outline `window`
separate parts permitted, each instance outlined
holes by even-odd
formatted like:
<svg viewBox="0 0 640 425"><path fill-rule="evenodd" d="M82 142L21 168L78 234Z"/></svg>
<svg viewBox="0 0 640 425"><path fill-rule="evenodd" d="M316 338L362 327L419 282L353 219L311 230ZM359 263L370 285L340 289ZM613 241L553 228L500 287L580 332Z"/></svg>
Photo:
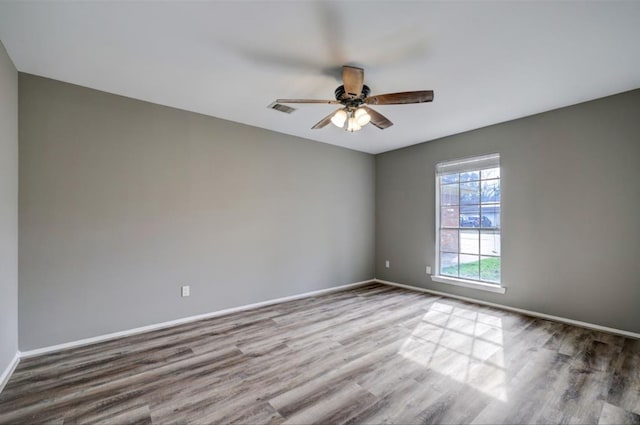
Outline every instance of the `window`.
<svg viewBox="0 0 640 425"><path fill-rule="evenodd" d="M500 154L492 154L483 156L439 163L436 168L437 259L437 272L433 280L456 284L462 282L482 284L479 286L500 288L501 276L501 220L500 205L501 199L500 182Z"/></svg>

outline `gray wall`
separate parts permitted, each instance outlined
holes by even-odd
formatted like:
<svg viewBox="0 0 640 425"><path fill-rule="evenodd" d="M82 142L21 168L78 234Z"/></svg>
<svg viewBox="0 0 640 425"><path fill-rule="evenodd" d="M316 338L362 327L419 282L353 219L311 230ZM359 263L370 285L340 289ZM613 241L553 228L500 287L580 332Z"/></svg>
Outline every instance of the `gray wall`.
<svg viewBox="0 0 640 425"><path fill-rule="evenodd" d="M369 279L373 277L375 164L374 156L204 116L138 101L35 76L20 74L20 349L26 350L179 318ZM191 284L192 297L180 298L179 286Z"/></svg>
<svg viewBox="0 0 640 425"><path fill-rule="evenodd" d="M457 135L376 156L376 278L383 279L640 333L640 152L640 89L630 92ZM499 151L502 164L502 248L503 258L502 281L508 287L505 295L484 292L432 282L425 272L425 265L435 266L435 164L440 161ZM386 269L383 262L391 260L391 267Z"/></svg>
<svg viewBox="0 0 640 425"><path fill-rule="evenodd" d="M0 374L4 371L18 350L18 73L0 41Z"/></svg>

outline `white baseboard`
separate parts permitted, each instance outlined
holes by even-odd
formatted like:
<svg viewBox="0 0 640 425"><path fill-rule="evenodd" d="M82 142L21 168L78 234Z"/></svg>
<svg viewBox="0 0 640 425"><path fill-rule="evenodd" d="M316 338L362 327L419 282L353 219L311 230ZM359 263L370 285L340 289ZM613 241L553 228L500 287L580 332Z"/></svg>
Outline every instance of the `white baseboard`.
<svg viewBox="0 0 640 425"><path fill-rule="evenodd" d="M79 347L123 337L142 333L178 325L204 319L216 317L257 308L304 298L336 292L364 285L376 281L373 279L362 281L324 289L289 296L217 311L178 319L107 334L97 336L69 342L21 352L19 358L28 358L50 353L66 349Z"/></svg>
<svg viewBox="0 0 640 425"><path fill-rule="evenodd" d="M585 328L609 333L637 339L640 339L640 334L628 331L611 328L595 324L547 314L508 306L500 304L488 302L476 299L442 292L428 289L379 279L375 279L376 282L388 285L402 288L461 300L489 306L501 309L519 313L526 315L555 321Z"/></svg>
<svg viewBox="0 0 640 425"><path fill-rule="evenodd" d="M5 369L0 376L0 393L1 393L17 366L20 360L20 353L18 350L9 364Z"/></svg>

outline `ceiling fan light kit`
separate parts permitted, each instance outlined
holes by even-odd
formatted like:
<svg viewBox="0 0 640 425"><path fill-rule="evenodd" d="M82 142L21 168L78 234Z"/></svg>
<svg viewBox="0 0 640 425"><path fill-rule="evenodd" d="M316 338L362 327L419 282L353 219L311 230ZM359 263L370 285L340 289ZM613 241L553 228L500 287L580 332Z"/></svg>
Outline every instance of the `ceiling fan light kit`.
<svg viewBox="0 0 640 425"><path fill-rule="evenodd" d="M346 131L353 132L359 130L371 121L371 117L364 108L359 108L355 109L346 107L335 112L330 119L331 123L340 128L344 128Z"/></svg>
<svg viewBox="0 0 640 425"><path fill-rule="evenodd" d="M341 108L325 117L313 126L312 129L321 129L331 122L336 126L350 132L358 131L370 122L379 129L386 129L394 124L381 114L365 105L381 105L408 104L429 102L433 100L433 90L403 92L369 96L370 88L364 84L364 69L350 66L343 66L342 70L343 84L335 90L336 100L294 99L277 99L276 103L342 104Z"/></svg>

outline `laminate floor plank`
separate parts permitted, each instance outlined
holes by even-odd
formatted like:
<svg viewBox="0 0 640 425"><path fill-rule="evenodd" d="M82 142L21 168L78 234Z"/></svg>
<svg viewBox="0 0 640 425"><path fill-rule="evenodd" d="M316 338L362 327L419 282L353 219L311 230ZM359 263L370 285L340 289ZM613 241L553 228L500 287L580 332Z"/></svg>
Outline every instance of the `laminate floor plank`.
<svg viewBox="0 0 640 425"><path fill-rule="evenodd" d="M377 398L353 382L339 387L334 388L323 397L310 405L303 405L307 408L300 410L294 410L292 415L283 424L323 424L344 423L377 401Z"/></svg>
<svg viewBox="0 0 640 425"><path fill-rule="evenodd" d="M0 418L0 424L5 418L10 423L21 422L20 418L30 418L34 420L39 417L68 412L80 405L105 398L122 391L134 391L140 396L147 394L156 388L176 384L181 384L198 375L207 375L221 369L227 368L242 361L242 353L236 349L231 349L223 352L208 353L200 356L193 356L178 363L172 362L152 370L96 385L89 384L84 387L70 392L50 393L46 391L42 394L38 403L34 403L32 399L26 400L9 401L6 405L8 413L4 413L4 406ZM4 405L3 400L0 393L0 404Z"/></svg>
<svg viewBox="0 0 640 425"><path fill-rule="evenodd" d="M405 379L395 385L392 391L387 391L384 396L380 396L377 402L354 416L347 422L350 424L404 424L419 423L420 415L424 410L443 394L431 385L424 383L420 383L412 379Z"/></svg>
<svg viewBox="0 0 640 425"><path fill-rule="evenodd" d="M623 345L621 353L616 362L611 387L607 396L607 402L630 412L640 415L640 340L636 340L626 339Z"/></svg>
<svg viewBox="0 0 640 425"><path fill-rule="evenodd" d="M636 425L640 425L640 415L633 413L612 405L608 403L604 403L602 411L598 424L601 425L617 425L621 424Z"/></svg>
<svg viewBox="0 0 640 425"><path fill-rule="evenodd" d="M640 341L532 317L472 303L374 283L351 289L228 314L23 360L0 395L0 424L197 424L220 423L275 424L339 423L404 424L449 423L582 423L587 424L640 423Z"/></svg>

